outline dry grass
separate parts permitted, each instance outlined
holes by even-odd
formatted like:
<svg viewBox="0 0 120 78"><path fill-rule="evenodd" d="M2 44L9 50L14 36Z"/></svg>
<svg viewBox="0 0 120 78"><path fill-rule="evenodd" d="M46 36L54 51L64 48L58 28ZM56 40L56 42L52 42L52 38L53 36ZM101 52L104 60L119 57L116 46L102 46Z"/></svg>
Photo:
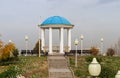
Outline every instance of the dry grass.
<svg viewBox="0 0 120 78"><path fill-rule="evenodd" d="M28 56L24 57L26 56L22 56L18 58L20 59L20 60L18 64L16 64L21 70L22 68L22 75L26 77L27 78L48 78L48 70L47 66L48 68L47 57L43 56L39 57L35 56ZM8 69L6 68L10 66L0 66L0 73L4 71L6 69Z"/></svg>

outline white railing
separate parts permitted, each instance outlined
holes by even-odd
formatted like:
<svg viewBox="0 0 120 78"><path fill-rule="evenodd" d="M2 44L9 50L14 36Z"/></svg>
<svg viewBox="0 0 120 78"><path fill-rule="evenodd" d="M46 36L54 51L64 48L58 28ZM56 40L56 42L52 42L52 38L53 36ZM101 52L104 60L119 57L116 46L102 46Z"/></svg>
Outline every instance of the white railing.
<svg viewBox="0 0 120 78"><path fill-rule="evenodd" d="M59 52L60 50L60 46L52 46L53 50L53 52L56 51L54 52ZM69 51L69 47L68 46L64 46L64 52L69 52L68 49ZM49 48L48 46L44 46L43 49L44 47L44 52L48 52Z"/></svg>

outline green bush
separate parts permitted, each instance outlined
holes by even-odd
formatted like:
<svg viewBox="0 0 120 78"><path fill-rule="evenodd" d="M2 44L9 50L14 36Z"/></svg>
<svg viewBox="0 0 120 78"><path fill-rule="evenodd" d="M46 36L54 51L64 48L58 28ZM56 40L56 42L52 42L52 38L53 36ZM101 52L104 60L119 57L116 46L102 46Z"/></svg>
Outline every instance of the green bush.
<svg viewBox="0 0 120 78"><path fill-rule="evenodd" d="M92 62L92 59L95 57L91 56L89 56L84 59L88 62Z"/></svg>
<svg viewBox="0 0 120 78"><path fill-rule="evenodd" d="M18 61L3 61L5 62L1 61L0 64L0 66L5 66L13 64L18 64L20 62Z"/></svg>
<svg viewBox="0 0 120 78"><path fill-rule="evenodd" d="M75 75L78 77L80 77L81 74L79 69L78 68L75 72Z"/></svg>
<svg viewBox="0 0 120 78"><path fill-rule="evenodd" d="M75 63L74 59L70 58L70 65L75 65Z"/></svg>
<svg viewBox="0 0 120 78"><path fill-rule="evenodd" d="M5 60L1 60L0 62L0 66L4 66L12 64L16 64L19 63L19 58L17 57L11 57Z"/></svg>
<svg viewBox="0 0 120 78"><path fill-rule="evenodd" d="M17 78L15 77L21 73L21 69L20 69L16 66L10 66L9 68L0 74L0 78Z"/></svg>
<svg viewBox="0 0 120 78"><path fill-rule="evenodd" d="M114 78L116 73L116 72L113 67L110 67L106 65L102 65L101 70L100 77L103 78Z"/></svg>
<svg viewBox="0 0 120 78"><path fill-rule="evenodd" d="M92 62L92 61L94 57L95 56L89 56L84 59L88 62ZM95 57L99 63L102 62L102 57L98 56L100 57Z"/></svg>
<svg viewBox="0 0 120 78"><path fill-rule="evenodd" d="M14 49L13 51L13 55L14 57L18 57L18 53L19 55L18 51L19 53L18 49Z"/></svg>

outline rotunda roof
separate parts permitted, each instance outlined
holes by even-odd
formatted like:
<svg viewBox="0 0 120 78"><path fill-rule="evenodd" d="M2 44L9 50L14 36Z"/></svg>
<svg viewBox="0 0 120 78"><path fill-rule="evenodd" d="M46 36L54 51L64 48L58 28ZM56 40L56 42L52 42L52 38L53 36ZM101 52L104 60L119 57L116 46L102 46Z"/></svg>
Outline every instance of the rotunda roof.
<svg viewBox="0 0 120 78"><path fill-rule="evenodd" d="M41 26L48 25L72 25L68 20L63 17L57 16L53 16L46 19L46 20L42 22Z"/></svg>

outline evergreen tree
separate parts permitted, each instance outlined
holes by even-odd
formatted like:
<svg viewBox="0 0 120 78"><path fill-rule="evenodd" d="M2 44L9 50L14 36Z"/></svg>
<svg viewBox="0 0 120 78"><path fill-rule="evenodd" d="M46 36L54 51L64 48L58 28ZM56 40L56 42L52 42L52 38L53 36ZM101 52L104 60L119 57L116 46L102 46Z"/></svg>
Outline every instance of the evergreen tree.
<svg viewBox="0 0 120 78"><path fill-rule="evenodd" d="M39 51L39 39L35 45L34 49L32 49L38 52L39 52ZM41 38L40 40L40 52L41 50Z"/></svg>

